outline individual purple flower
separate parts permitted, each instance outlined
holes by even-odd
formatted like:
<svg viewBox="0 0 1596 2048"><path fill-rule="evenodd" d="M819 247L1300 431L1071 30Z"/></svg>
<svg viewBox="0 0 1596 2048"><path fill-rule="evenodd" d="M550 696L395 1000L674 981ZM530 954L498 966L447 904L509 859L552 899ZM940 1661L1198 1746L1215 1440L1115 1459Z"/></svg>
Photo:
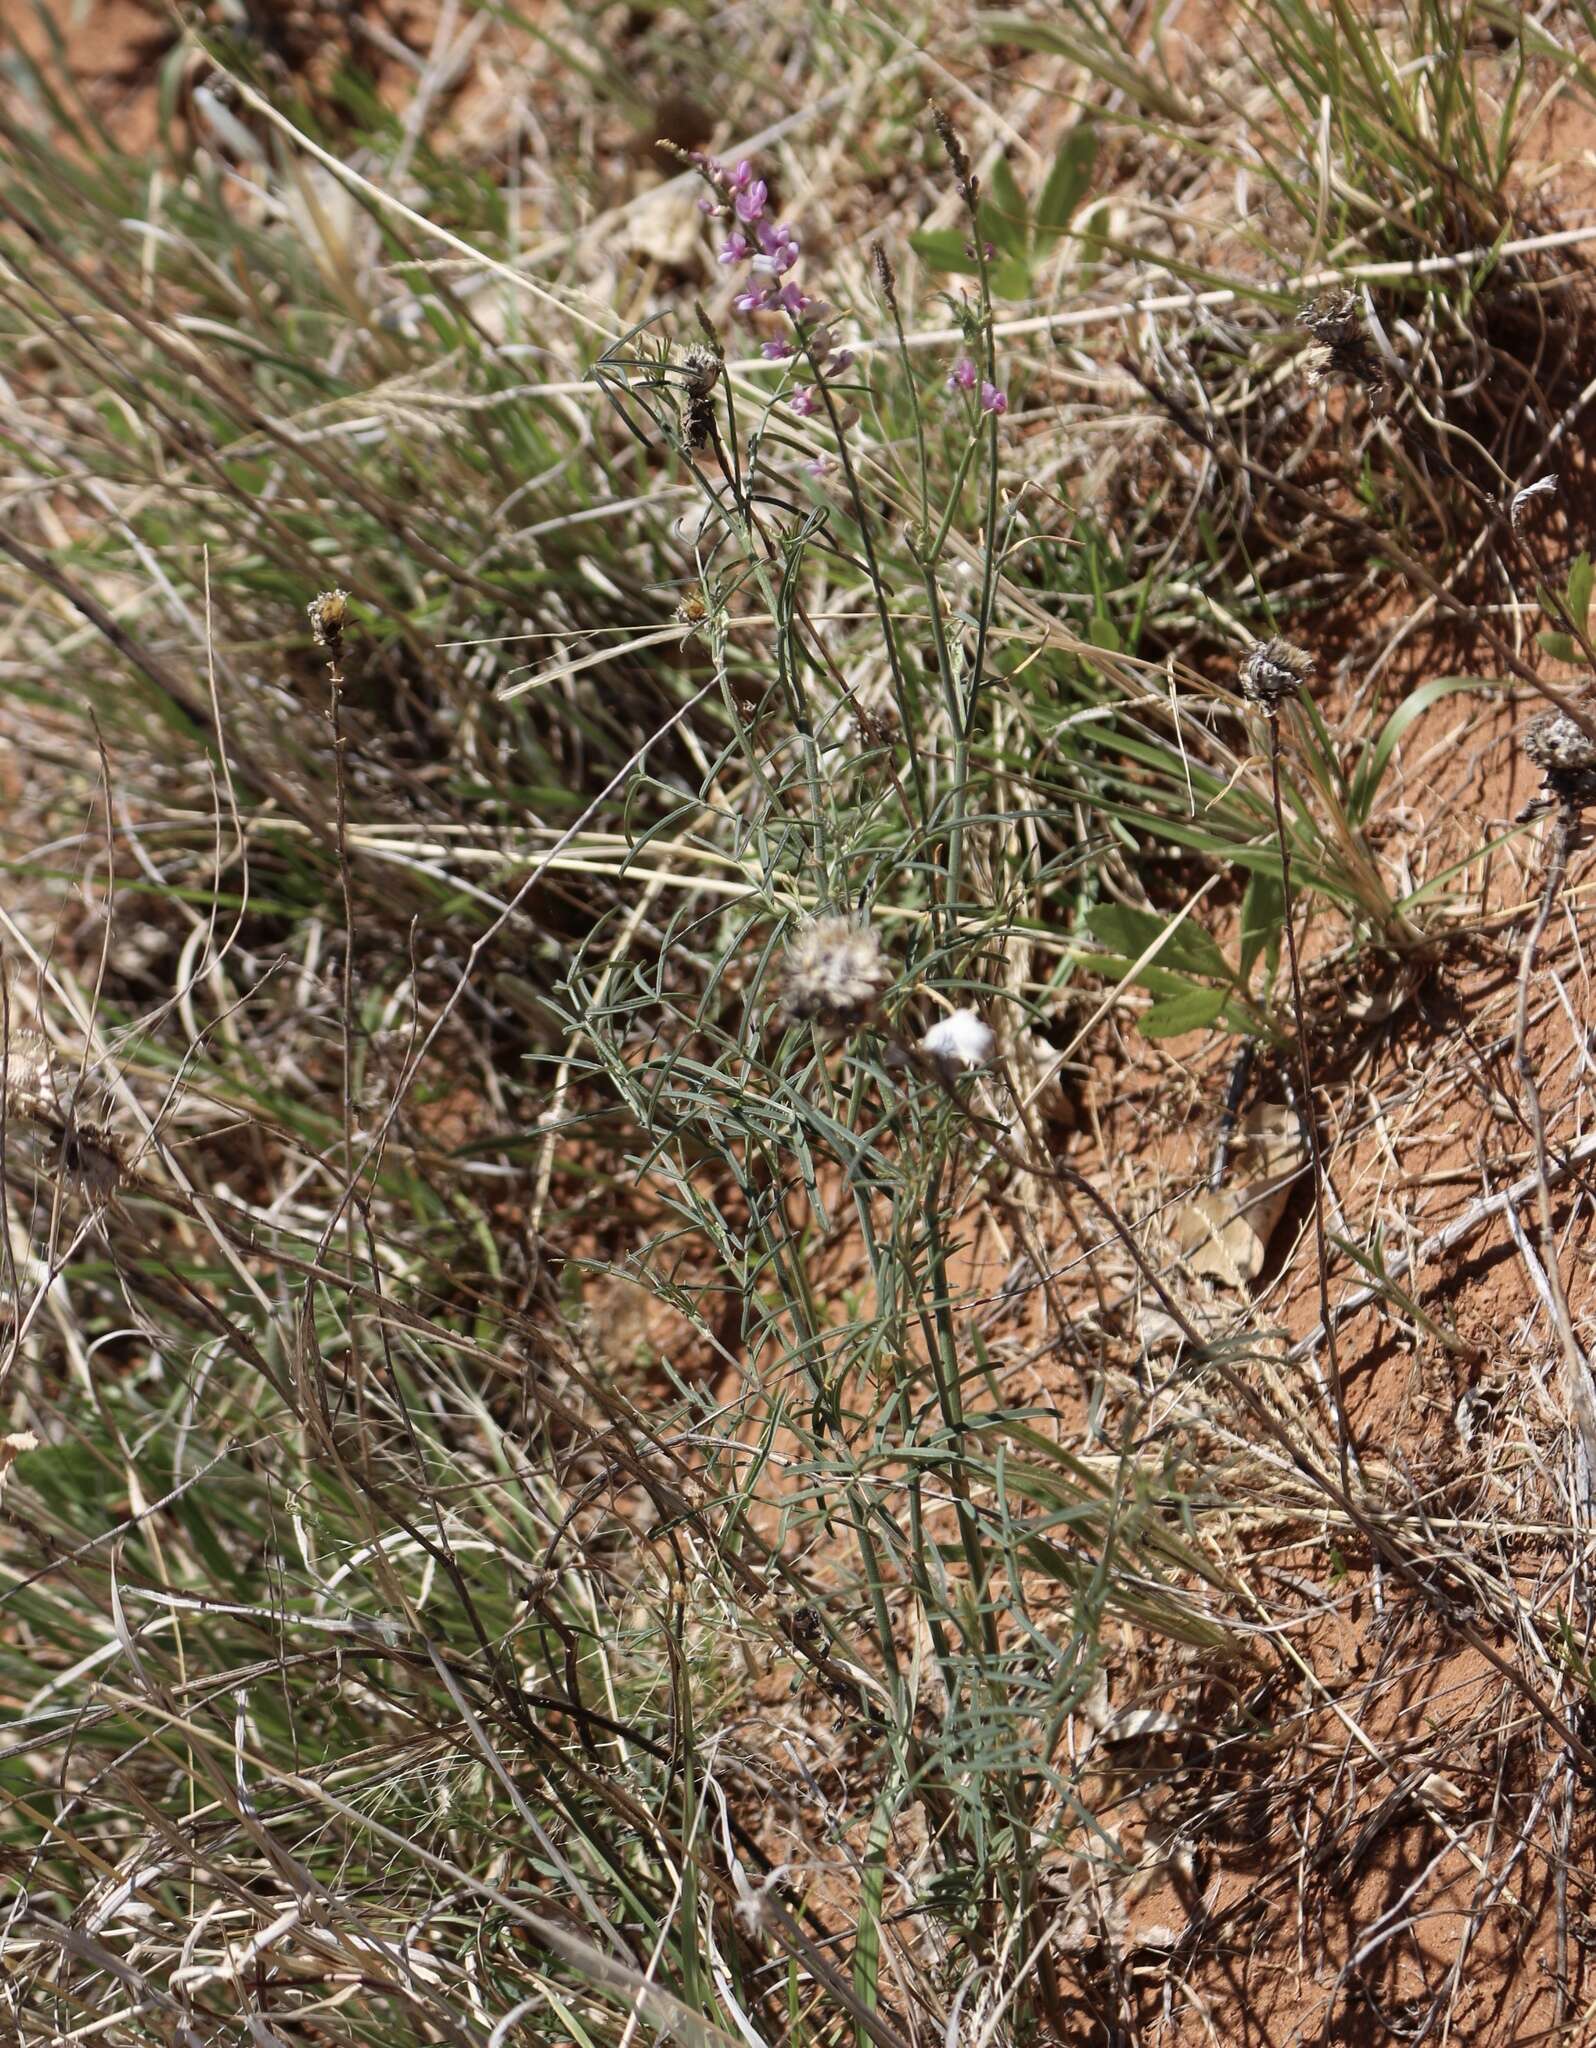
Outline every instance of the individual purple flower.
<svg viewBox="0 0 1596 2048"><path fill-rule="evenodd" d="M811 309L814 303L795 283L790 281L767 297L766 304L773 310L783 310L796 317Z"/></svg>
<svg viewBox="0 0 1596 2048"><path fill-rule="evenodd" d="M833 351L828 367L832 374L839 374L852 366L855 360L855 352L847 347Z"/></svg>
<svg viewBox="0 0 1596 2048"><path fill-rule="evenodd" d="M803 466L810 475L822 479L830 475L836 466L833 459L827 454L822 453L806 461Z"/></svg>
<svg viewBox="0 0 1596 2048"><path fill-rule="evenodd" d="M749 159L740 159L733 172L727 176L720 165L715 166L716 171L733 190L739 192L746 191L753 182L753 166Z"/></svg>
<svg viewBox="0 0 1596 2048"><path fill-rule="evenodd" d="M953 391L970 391L974 389L978 380L976 366L972 359L967 356L961 356L956 361L947 379L948 388Z"/></svg>
<svg viewBox="0 0 1596 2048"><path fill-rule="evenodd" d="M720 211L715 202L706 196L698 199L697 208L700 213L706 216L713 216Z"/></svg>
<svg viewBox="0 0 1596 2048"><path fill-rule="evenodd" d="M734 296L732 303L735 310L742 314L749 315L763 310L767 310L771 302L767 290L748 287Z"/></svg>
<svg viewBox="0 0 1596 2048"><path fill-rule="evenodd" d="M1007 412L1008 404L1006 394L990 381L983 380L980 389L980 408L983 413L993 415L1001 415Z"/></svg>
<svg viewBox="0 0 1596 2048"><path fill-rule="evenodd" d="M797 387L789 400L792 411L801 417L810 417L819 411L820 405L812 387L806 385Z"/></svg>
<svg viewBox="0 0 1596 2048"><path fill-rule="evenodd" d="M761 350L762 355L766 360L775 361L785 360L793 354L793 345L784 339L773 339L763 342Z"/></svg>
<svg viewBox="0 0 1596 2048"><path fill-rule="evenodd" d="M745 261L751 253L751 246L746 236L739 230L734 230L720 248L718 260L722 265L731 266Z"/></svg>
<svg viewBox="0 0 1596 2048"><path fill-rule="evenodd" d="M779 233L761 237L762 252L752 258L752 267L755 272L771 276L780 275L791 269L799 257L799 242L785 228Z"/></svg>
<svg viewBox="0 0 1596 2048"><path fill-rule="evenodd" d="M750 224L758 220L763 213L768 199L768 189L765 181L756 178L747 188L738 191L734 202L736 214L740 220Z"/></svg>

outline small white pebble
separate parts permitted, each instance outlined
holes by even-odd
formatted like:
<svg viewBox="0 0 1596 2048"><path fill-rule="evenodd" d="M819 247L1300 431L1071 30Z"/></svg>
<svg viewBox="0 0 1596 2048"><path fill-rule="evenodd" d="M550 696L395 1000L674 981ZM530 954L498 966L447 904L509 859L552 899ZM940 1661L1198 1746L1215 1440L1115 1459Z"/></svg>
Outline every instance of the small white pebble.
<svg viewBox="0 0 1596 2048"><path fill-rule="evenodd" d="M920 1041L920 1050L951 1065L969 1068L981 1065L990 1058L995 1043L994 1035L975 1010L963 1007L933 1024Z"/></svg>

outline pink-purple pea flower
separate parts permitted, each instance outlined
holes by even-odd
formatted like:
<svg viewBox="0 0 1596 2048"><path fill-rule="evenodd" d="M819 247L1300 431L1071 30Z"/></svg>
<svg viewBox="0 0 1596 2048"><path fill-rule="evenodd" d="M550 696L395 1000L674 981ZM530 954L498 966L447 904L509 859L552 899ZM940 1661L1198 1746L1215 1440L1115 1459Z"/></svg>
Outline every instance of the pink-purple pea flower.
<svg viewBox="0 0 1596 2048"><path fill-rule="evenodd" d="M980 408L983 413L993 415L1001 415L1007 412L1008 402L1006 394L989 380L982 380L980 388Z"/></svg>
<svg viewBox="0 0 1596 2048"><path fill-rule="evenodd" d="M948 389L956 391L970 391L974 389L978 380L978 375L975 363L967 356L961 356L956 361L947 379Z"/></svg>
<svg viewBox="0 0 1596 2048"><path fill-rule="evenodd" d="M804 385L798 387L793 393L789 401L792 411L799 416L808 418L820 410L819 402L811 386Z"/></svg>

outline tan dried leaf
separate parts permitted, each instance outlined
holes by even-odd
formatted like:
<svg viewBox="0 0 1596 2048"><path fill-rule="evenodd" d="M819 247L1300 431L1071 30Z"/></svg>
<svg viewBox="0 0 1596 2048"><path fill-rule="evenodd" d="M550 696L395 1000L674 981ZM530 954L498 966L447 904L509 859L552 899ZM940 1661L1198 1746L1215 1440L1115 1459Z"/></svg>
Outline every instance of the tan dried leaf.
<svg viewBox="0 0 1596 2048"><path fill-rule="evenodd" d="M656 188L639 206L625 229L625 245L629 254L667 269L690 272L700 269L702 261L702 221L694 191L667 181Z"/></svg>
<svg viewBox="0 0 1596 2048"><path fill-rule="evenodd" d="M1292 1185L1307 1159L1307 1149L1296 1115L1283 1104L1257 1104L1247 1113L1226 1187L1200 1191L1175 1212L1170 1233L1192 1272L1239 1291L1247 1288L1263 1269L1270 1239L1289 1201Z"/></svg>

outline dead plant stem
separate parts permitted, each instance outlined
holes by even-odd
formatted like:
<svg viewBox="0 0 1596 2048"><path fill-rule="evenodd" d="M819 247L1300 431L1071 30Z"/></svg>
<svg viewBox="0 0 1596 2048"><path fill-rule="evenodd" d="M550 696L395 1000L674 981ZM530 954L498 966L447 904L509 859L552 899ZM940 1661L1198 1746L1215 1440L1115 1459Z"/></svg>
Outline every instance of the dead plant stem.
<svg viewBox="0 0 1596 2048"><path fill-rule="evenodd" d="M1350 1491L1350 1427L1346 1411L1334 1325L1330 1309L1328 1239L1324 1207L1324 1170L1318 1130L1314 1078L1295 929L1288 840L1283 810L1279 766L1279 713L1267 718L1271 792L1280 856L1284 932L1289 966L1297 1053L1303 1096L1301 1121L1308 1143L1312 1184L1317 1281L1325 1349L1326 1374L1336 1423L1338 1467L1343 1491Z"/></svg>
<svg viewBox="0 0 1596 2048"><path fill-rule="evenodd" d="M1563 1354L1571 1414L1579 1434L1585 1466L1584 1484L1587 1510L1592 1506L1596 1477L1596 1398L1591 1389L1589 1367L1575 1334L1559 1266L1559 1254L1552 1217L1551 1180L1544 1115L1528 1041L1529 994L1536 955L1564 881L1580 818L1576 806L1566 799L1559 805L1540 903L1522 950L1515 1007L1514 1062L1523 1092L1526 1120L1534 1147L1537 1233L1554 1321Z"/></svg>

